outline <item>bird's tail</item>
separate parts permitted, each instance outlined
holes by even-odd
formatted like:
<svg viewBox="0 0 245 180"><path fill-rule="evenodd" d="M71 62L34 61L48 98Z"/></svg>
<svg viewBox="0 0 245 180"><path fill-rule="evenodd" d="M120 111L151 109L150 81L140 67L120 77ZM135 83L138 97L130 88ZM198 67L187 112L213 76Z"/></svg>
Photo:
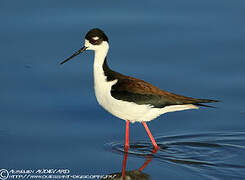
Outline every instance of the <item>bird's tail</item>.
<svg viewBox="0 0 245 180"><path fill-rule="evenodd" d="M201 106L205 107L216 108L216 107L208 105L204 105L203 103L207 103L220 102L219 100L204 99L196 99L196 103L195 101L194 105Z"/></svg>

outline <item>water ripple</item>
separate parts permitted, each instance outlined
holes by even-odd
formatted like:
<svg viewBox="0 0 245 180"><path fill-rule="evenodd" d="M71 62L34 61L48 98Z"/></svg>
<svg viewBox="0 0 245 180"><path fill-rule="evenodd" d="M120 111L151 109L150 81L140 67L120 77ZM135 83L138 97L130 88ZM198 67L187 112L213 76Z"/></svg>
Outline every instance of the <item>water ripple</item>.
<svg viewBox="0 0 245 180"><path fill-rule="evenodd" d="M160 148L154 155L152 152L152 144L148 142L142 141L136 142L130 145L130 149L128 153L130 156L145 157L151 155L152 159L162 162L173 163L187 168L208 178L213 179L220 179L224 178L237 179L245 179L245 132L238 132L220 133L214 132L216 133L191 134L187 134L171 136L162 136L155 138ZM124 143L119 143L114 142L107 144L107 148L112 151L116 153L124 153Z"/></svg>

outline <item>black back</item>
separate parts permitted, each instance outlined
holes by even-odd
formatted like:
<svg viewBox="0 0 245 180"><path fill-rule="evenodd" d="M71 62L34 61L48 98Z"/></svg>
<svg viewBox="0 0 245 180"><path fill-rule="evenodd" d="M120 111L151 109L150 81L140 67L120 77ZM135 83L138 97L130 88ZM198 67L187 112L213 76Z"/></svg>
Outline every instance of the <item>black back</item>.
<svg viewBox="0 0 245 180"><path fill-rule="evenodd" d="M112 86L111 91L111 95L116 99L131 102L133 102L140 105L150 105L155 108L162 108L166 106L175 105L193 104L196 105L201 106L205 106L209 107L210 106L200 104L200 103L204 103L217 102L217 100L201 99L199 99L183 96L168 92L169 91L164 91L142 80L128 76L123 75L110 69L107 64L106 58L103 65L103 69L106 77L107 77L107 81L117 80L117 83Z"/></svg>

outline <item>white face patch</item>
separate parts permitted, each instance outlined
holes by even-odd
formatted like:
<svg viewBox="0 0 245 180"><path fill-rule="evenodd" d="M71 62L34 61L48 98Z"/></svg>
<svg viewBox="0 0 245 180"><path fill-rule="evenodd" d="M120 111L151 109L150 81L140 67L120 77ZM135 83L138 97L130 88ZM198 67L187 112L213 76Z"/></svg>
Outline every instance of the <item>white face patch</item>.
<svg viewBox="0 0 245 180"><path fill-rule="evenodd" d="M85 39L85 41L84 46L89 47L89 45L91 45L87 39Z"/></svg>
<svg viewBox="0 0 245 180"><path fill-rule="evenodd" d="M91 38L94 40L98 40L100 38L96 36L96 37Z"/></svg>

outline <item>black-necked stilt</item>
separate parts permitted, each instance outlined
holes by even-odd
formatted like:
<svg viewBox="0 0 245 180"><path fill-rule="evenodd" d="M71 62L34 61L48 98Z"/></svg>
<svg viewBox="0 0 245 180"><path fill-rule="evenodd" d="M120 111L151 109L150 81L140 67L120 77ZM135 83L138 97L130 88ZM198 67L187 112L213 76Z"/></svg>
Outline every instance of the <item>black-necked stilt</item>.
<svg viewBox="0 0 245 180"><path fill-rule="evenodd" d="M102 30L96 28L91 30L86 34L84 47L83 47L70 57L61 63L61 65L86 50L92 50L95 52L94 61L94 83L95 93L97 100L102 107L115 116L126 121L125 150L128 150L129 146L129 122L141 122L146 130L153 144L154 149L159 149L146 123L147 122L152 120L164 113L177 111L191 109L198 109L199 106L206 106L201 104L202 103L218 102L216 100L191 98L171 93L160 89L142 80L121 74L110 69L107 64L107 59L106 59L109 48L108 38Z"/></svg>

